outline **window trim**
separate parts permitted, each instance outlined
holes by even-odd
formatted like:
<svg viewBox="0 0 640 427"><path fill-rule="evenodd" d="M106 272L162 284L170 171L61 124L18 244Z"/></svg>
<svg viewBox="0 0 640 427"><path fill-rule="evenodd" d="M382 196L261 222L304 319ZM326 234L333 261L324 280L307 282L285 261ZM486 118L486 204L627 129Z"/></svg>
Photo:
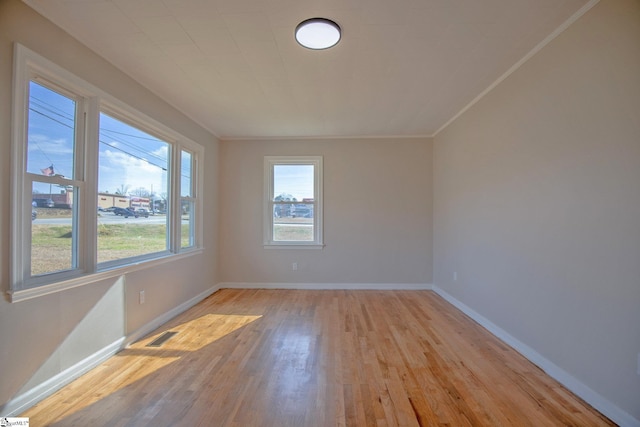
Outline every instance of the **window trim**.
<svg viewBox="0 0 640 427"><path fill-rule="evenodd" d="M15 42L14 47L11 152L12 165L11 174L11 219L10 284L7 292L12 303L88 284L109 277L120 275L133 270L151 267L157 263L170 261L201 253L203 249L203 215L202 186L204 181L203 172L199 166L204 156L204 147L112 96L42 56ZM99 115L101 111L117 114L133 125L164 139L171 146L168 196L172 206L168 212L168 250L127 258L97 265L97 220L99 128ZM75 164L74 177L70 179L54 177L37 176L38 180L51 181L62 180L78 187L77 203L74 207L78 231L77 268L33 277L30 270L31 242L31 221L26 219L25 212L31 209L32 189L27 187L34 179L27 171L29 85L32 80L44 82L45 86L69 95L78 102L78 117L82 117L82 123L78 122ZM178 239L181 216L176 214L175 206L180 200L180 191L176 184L176 176L180 175L179 153L183 150L193 154L192 176L193 196L196 217L194 223L195 245L182 249Z"/></svg>
<svg viewBox="0 0 640 427"><path fill-rule="evenodd" d="M320 249L324 248L323 235L323 156L264 156L263 199L263 247L266 249ZM277 165L314 165L314 241L273 241L273 205L274 167Z"/></svg>
<svg viewBox="0 0 640 427"><path fill-rule="evenodd" d="M178 156L177 160L179 163L181 172L178 178L177 186L180 208L180 212L182 215L182 204L186 201L191 205L189 223L190 223L189 232L189 240L192 244L188 246L182 246L182 229L180 226L180 235L176 240L180 250L188 250L199 246L198 236L195 232L198 226L197 222L202 220L202 215L195 212L195 221L192 221L192 209L196 209L199 205L196 203L199 186L200 185L197 179L193 179L197 177L199 163L198 158L193 151L183 147L177 152ZM190 157L190 168L191 172L190 179L190 196L182 196L182 157L185 152L189 153Z"/></svg>

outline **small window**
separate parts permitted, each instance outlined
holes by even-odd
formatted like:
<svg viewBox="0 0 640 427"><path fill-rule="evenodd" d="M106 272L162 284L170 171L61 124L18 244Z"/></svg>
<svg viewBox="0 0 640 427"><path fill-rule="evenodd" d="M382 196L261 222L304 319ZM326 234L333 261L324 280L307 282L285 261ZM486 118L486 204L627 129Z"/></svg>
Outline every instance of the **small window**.
<svg viewBox="0 0 640 427"><path fill-rule="evenodd" d="M264 170L265 179L264 218L264 247L296 247L319 248L323 247L322 232L322 157L318 156L292 157L284 157L266 156Z"/></svg>

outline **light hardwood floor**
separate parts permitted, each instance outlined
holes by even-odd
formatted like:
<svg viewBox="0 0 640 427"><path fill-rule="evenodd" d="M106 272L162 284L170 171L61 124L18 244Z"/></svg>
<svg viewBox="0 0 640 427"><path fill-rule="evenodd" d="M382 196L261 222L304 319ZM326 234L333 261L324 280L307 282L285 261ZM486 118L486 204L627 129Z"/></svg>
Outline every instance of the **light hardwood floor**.
<svg viewBox="0 0 640 427"><path fill-rule="evenodd" d="M286 290L221 290L23 414L36 426L296 426L552 426L556 425L601 426L611 422L431 291L320 291ZM145 345L166 331L179 332L158 349Z"/></svg>

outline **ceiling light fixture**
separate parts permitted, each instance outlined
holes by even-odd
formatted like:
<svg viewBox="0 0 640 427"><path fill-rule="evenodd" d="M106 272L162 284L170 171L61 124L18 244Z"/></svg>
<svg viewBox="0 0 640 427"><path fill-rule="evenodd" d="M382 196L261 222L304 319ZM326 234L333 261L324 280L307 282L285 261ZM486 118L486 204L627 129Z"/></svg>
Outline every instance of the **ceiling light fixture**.
<svg viewBox="0 0 640 427"><path fill-rule="evenodd" d="M325 18L312 18L302 22L295 28L295 38L299 44L309 49L318 50L327 49L336 45L341 40L341 29L339 25L333 21Z"/></svg>

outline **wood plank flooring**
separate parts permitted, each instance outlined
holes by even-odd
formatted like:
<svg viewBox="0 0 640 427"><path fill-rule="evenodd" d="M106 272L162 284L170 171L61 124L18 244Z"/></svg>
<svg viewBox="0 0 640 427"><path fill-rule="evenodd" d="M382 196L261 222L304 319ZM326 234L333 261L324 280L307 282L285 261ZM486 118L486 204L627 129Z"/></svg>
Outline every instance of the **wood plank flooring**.
<svg viewBox="0 0 640 427"><path fill-rule="evenodd" d="M558 425L591 426L615 425L434 293L427 291L315 291L293 290L221 290L21 415L29 418L32 426L297 426L554 426ZM166 331L179 332L158 348L145 346Z"/></svg>

